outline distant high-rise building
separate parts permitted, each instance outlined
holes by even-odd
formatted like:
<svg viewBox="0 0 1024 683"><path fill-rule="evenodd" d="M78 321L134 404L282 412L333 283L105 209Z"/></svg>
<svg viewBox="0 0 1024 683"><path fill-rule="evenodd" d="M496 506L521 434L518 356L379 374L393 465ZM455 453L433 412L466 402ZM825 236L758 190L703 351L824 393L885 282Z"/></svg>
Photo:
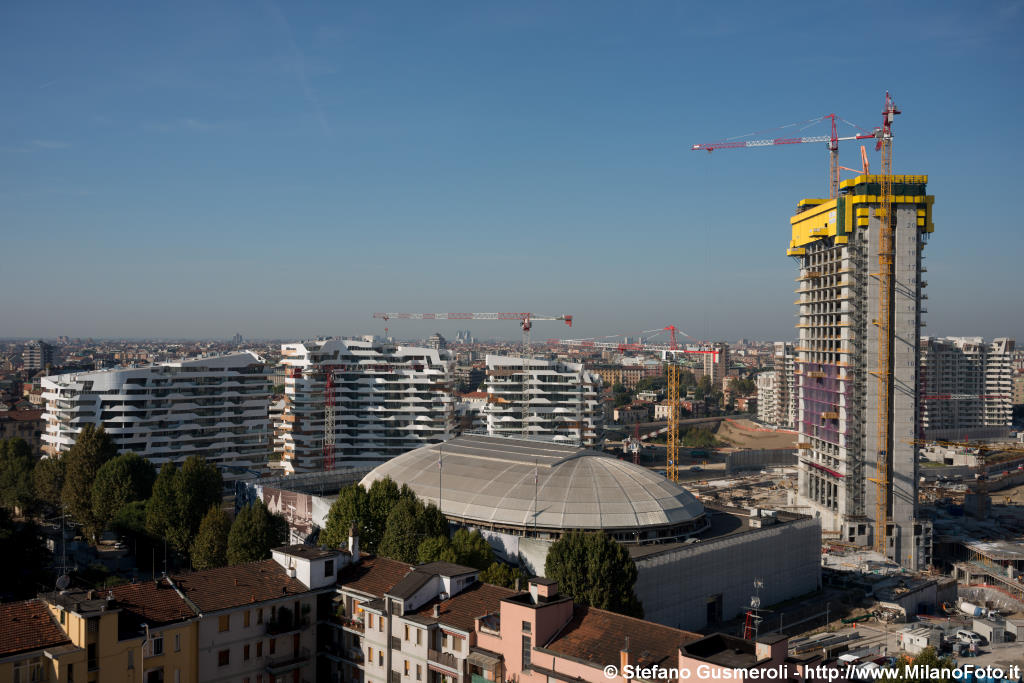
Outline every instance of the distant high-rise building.
<svg viewBox="0 0 1024 683"><path fill-rule="evenodd" d="M435 333L428 339L427 344L428 347L435 350L443 350L447 348L447 342L443 336L439 333Z"/></svg>
<svg viewBox="0 0 1024 683"><path fill-rule="evenodd" d="M933 228L931 217L932 197L926 195L927 176L892 176L892 251L883 251L879 210L882 176L864 175L842 182L839 197L830 200L804 199L791 219L792 237L787 254L799 260L798 302L799 481L797 498L806 511L821 519L824 531L838 532L838 541L883 547L890 558L906 567L923 568L930 564L931 540L930 524L917 518L918 481L915 424L917 413L918 362L922 307L922 249ZM881 292L880 261L892 269L888 293ZM878 325L884 301L889 301L887 325ZM879 502L887 526L880 527ZM886 470L877 469L880 457Z"/></svg>
<svg viewBox="0 0 1024 683"><path fill-rule="evenodd" d="M29 370L43 370L54 364L54 348L49 344L40 340L36 340L27 343L23 349L22 354L22 360L24 369Z"/></svg>
<svg viewBox="0 0 1024 683"><path fill-rule="evenodd" d="M258 468L264 466L271 451L268 429L269 388L264 371L264 360L252 353L247 352L196 358L141 367L55 375L42 379L46 432L42 437L44 452L52 456L70 450L83 425L89 423L103 427L120 452L134 451L157 465L170 461L181 462L191 455L200 455L216 465Z"/></svg>
<svg viewBox="0 0 1024 683"><path fill-rule="evenodd" d="M798 408L796 385L796 358L793 344L786 342L775 342L773 349L773 368L757 374L757 405L758 419L765 423L791 429L796 427Z"/></svg>
<svg viewBox="0 0 1024 683"><path fill-rule="evenodd" d="M585 369L583 364L541 359L486 355L488 404L485 410L488 433L494 435L524 435L576 442L586 446L595 446L603 440L603 410L600 403L601 377ZM524 396L527 428L523 430Z"/></svg>
<svg viewBox="0 0 1024 683"><path fill-rule="evenodd" d="M286 368L284 413L280 428L275 434L275 450L280 459L276 465L288 473L316 471L323 468L323 446L325 426L325 383L328 371L333 373L335 401L335 467L350 464L378 464L422 445L444 441L453 435L455 426L453 374L454 360L450 351L396 345L371 335L360 340L332 339L282 345L282 365Z"/></svg>
<svg viewBox="0 0 1024 683"><path fill-rule="evenodd" d="M956 439L1004 435L1012 424L1013 358L1015 340L1000 337L987 344L981 337L942 338L926 337L921 339L920 380L920 403L921 429L925 438Z"/></svg>
<svg viewBox="0 0 1024 683"><path fill-rule="evenodd" d="M236 333L233 337L231 341L235 346L239 346L243 344L244 340L243 336L239 333Z"/></svg>
<svg viewBox="0 0 1024 683"><path fill-rule="evenodd" d="M722 342L716 342L710 346L710 349L716 351L718 354L703 354L703 374L711 379L712 384L721 389L730 364L729 344Z"/></svg>

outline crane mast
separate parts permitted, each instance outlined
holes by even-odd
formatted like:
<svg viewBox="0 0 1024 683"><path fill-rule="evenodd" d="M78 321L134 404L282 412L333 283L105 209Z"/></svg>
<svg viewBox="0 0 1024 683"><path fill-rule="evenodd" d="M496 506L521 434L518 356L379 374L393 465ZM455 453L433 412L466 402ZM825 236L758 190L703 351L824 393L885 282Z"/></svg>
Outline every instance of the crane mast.
<svg viewBox="0 0 1024 683"><path fill-rule="evenodd" d="M890 475L889 463L892 453L892 426L889 417L892 405L892 314L894 255L894 235L892 175L892 124L896 115L901 113L887 91L883 116L883 124L880 130L876 147L881 153L881 190L878 215L880 223L878 255L878 271L879 292L878 315L875 321L878 335L877 402L877 441L876 478L872 480L877 486L876 505L876 527L874 537L874 549L885 555L890 503L889 497Z"/></svg>

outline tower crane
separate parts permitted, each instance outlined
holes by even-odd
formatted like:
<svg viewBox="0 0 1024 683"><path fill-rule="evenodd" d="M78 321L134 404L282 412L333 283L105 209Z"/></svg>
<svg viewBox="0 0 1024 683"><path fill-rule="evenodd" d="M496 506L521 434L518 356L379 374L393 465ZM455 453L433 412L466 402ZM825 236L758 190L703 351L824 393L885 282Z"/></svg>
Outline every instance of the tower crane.
<svg viewBox="0 0 1024 683"><path fill-rule="evenodd" d="M555 343L573 347L599 349L613 349L621 351L656 351L674 355L679 353L711 355L713 362L717 362L718 350L706 348L681 348L677 341L677 332L689 336L673 325L669 325L662 329L670 333L670 344L625 343L621 344L609 342L597 342L585 340L549 340L549 343ZM673 362L668 362L666 375L669 410L666 456L666 478L678 484L679 441L679 367Z"/></svg>
<svg viewBox="0 0 1024 683"><path fill-rule="evenodd" d="M808 143L825 143L829 154L829 199L838 197L840 167L838 160L839 141L873 139L877 137L876 133L866 131L848 136L838 136L837 120L855 128L860 128L833 113L821 117L768 130L778 130L785 128L798 126L802 129L829 119L831 124L831 135L799 137L782 137L752 140L739 140L740 136L723 140L718 142L691 145L691 150L712 152L717 149L762 147Z"/></svg>
<svg viewBox="0 0 1024 683"><path fill-rule="evenodd" d="M518 320L522 331L521 359L523 359L522 380L522 396L521 429L524 436L529 434L527 422L529 410L529 398L527 390L528 372L528 358L531 345L531 330L534 321L562 321L571 328L573 321L573 316L568 314L535 314L527 312L517 313L512 312L496 313L373 313L373 318L387 321L393 319L440 320Z"/></svg>
<svg viewBox="0 0 1024 683"><path fill-rule="evenodd" d="M880 225L878 254L879 280L878 315L875 321L878 335L877 402L877 441L876 477L869 480L876 484L876 527L874 537L874 550L885 555L889 513L890 461L892 450L892 438L889 418L892 396L892 319L894 247L892 169L892 125L895 116L900 113L890 95L886 92L882 126L878 131L876 149L881 151L881 166L879 208L878 214Z"/></svg>

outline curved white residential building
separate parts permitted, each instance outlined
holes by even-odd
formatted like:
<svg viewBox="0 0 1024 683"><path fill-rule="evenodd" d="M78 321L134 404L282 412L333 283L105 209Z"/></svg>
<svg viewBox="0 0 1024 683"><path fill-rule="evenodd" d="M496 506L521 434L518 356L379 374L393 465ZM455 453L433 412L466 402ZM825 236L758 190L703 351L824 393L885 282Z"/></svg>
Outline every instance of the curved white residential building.
<svg viewBox="0 0 1024 683"><path fill-rule="evenodd" d="M197 453L216 465L259 468L264 467L271 448L268 432L269 387L262 359L251 351L162 363L157 365L57 375L42 378L46 431L42 438L44 452L52 455L69 450L85 423L103 426L121 452L134 451L158 465L168 461L180 462Z"/></svg>
<svg viewBox="0 0 1024 683"><path fill-rule="evenodd" d="M426 348L401 346L370 336L360 340L333 339L283 344L281 364L287 369L285 384L285 409L275 435L276 466L288 473L316 471L323 468L323 447L325 428L325 383L327 367L333 372L335 401L335 465L368 464L374 465L421 446L446 440L452 436L455 425L453 390L454 359L450 351Z"/></svg>
<svg viewBox="0 0 1024 683"><path fill-rule="evenodd" d="M601 379L597 374L585 370L582 364L541 359L488 355L486 359L488 404L485 409L488 434L543 437L590 446L600 444L603 439L603 415L599 400ZM525 408L526 429L522 428Z"/></svg>

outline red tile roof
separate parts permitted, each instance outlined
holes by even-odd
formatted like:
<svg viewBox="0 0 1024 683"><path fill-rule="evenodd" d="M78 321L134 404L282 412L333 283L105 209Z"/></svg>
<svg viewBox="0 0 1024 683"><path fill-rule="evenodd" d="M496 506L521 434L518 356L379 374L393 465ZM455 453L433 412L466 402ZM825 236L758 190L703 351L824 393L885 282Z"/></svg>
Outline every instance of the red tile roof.
<svg viewBox="0 0 1024 683"><path fill-rule="evenodd" d="M117 608L130 612L144 622L154 626L189 619L195 616L193 611L166 579L161 579L158 588L156 583L149 581L117 586L111 589Z"/></svg>
<svg viewBox="0 0 1024 683"><path fill-rule="evenodd" d="M69 643L69 639L56 622L43 602L37 599L0 604L0 658L21 653Z"/></svg>
<svg viewBox="0 0 1024 683"><path fill-rule="evenodd" d="M41 421L43 412L42 410L18 410L14 411L0 411L0 419L8 419L18 421Z"/></svg>
<svg viewBox="0 0 1024 683"><path fill-rule="evenodd" d="M381 597L390 590L412 570L413 565L381 557L364 556L359 564L346 566L339 574L338 583L343 589L349 589L376 597Z"/></svg>
<svg viewBox="0 0 1024 683"><path fill-rule="evenodd" d="M632 655L639 665L649 666L655 663L667 667L673 667L678 659L678 650L681 645L701 639L701 635L590 607L576 606L571 620L543 649L578 660L593 662L595 666L603 666L610 662L617 664L628 634Z"/></svg>
<svg viewBox="0 0 1024 683"><path fill-rule="evenodd" d="M272 559L247 564L199 571L171 577L175 585L203 612L211 612L308 592L307 588L297 579L288 577L285 569Z"/></svg>
<svg viewBox="0 0 1024 683"><path fill-rule="evenodd" d="M462 592L440 603L440 623L464 631L473 632L475 618L499 611L501 600L516 594L516 591L495 585L477 583ZM414 613L424 617L433 617L433 607L437 600L431 600Z"/></svg>

